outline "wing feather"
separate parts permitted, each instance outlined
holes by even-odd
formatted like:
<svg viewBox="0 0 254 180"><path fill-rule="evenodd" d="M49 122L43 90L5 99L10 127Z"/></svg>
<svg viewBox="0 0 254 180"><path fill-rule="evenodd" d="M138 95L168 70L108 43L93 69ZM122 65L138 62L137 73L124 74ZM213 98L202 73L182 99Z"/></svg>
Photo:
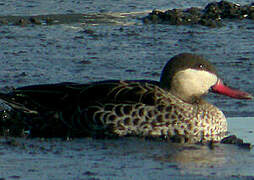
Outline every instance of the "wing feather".
<svg viewBox="0 0 254 180"><path fill-rule="evenodd" d="M0 93L0 98L13 108L19 110L30 113L45 111L63 111L77 107L81 108L85 108L97 104L111 103L118 104L129 104L142 103L150 105L154 105L156 99L155 95L155 91L159 83L156 81L149 81L145 80L137 81L126 81L113 80L109 81L104 81L85 84L71 83L67 82L65 83L51 84L35 85L18 88L7 94Z"/></svg>

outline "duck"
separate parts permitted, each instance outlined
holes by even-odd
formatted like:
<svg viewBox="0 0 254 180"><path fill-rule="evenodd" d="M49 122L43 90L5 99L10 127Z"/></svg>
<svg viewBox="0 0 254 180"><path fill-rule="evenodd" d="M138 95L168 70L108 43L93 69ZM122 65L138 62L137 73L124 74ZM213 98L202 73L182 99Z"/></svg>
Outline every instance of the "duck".
<svg viewBox="0 0 254 180"><path fill-rule="evenodd" d="M45 84L31 85L17 88L5 93L0 93L0 99L10 107L9 119L15 119L23 124L24 128L29 130L31 136L42 136L49 137L62 136L66 135L76 137L83 137L87 136L98 137L119 137L132 136L152 138L162 137L173 140L176 137L181 137L182 141L190 143L209 142L219 142L227 136L227 124L226 117L220 109L203 99L203 96L210 92L221 94L233 98L245 100L253 99L252 95L246 92L234 89L224 84L214 66L207 60L203 56L190 53L181 53L171 58L166 64L161 73L160 81L150 80L107 80L96 82L92 82L84 84L80 83L65 82L53 84Z"/></svg>

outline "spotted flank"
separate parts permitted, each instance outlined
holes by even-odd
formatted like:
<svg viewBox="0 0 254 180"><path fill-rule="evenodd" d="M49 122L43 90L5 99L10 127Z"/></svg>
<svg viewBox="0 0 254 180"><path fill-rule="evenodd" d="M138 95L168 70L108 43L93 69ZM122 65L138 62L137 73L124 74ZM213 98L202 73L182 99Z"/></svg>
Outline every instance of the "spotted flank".
<svg viewBox="0 0 254 180"><path fill-rule="evenodd" d="M18 88L7 94L1 93L0 98L11 107L9 122L14 117L23 123L23 128L29 130L31 136L67 136L80 137L84 136L105 137L115 137L132 136L171 139L175 137L184 137L184 142L194 143L212 141L218 142L226 136L227 130L227 124L226 119L222 111L202 99L202 96L211 91L229 96L233 98L244 99L252 99L251 95L241 91L231 89L223 84L215 69L210 63L200 56L187 53L183 53L172 58L163 69L160 81L142 80L133 80L123 81L117 80L94 82L86 84L70 83L66 83L35 85Z"/></svg>

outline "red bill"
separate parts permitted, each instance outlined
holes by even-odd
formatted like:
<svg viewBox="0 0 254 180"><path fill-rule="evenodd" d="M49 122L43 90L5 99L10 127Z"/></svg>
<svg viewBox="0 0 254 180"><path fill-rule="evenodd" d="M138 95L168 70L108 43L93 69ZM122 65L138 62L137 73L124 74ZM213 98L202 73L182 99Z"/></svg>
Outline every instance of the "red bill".
<svg viewBox="0 0 254 180"><path fill-rule="evenodd" d="M233 89L225 85L221 79L218 79L217 83L213 86L211 87L212 91L212 92L225 95L231 97L231 98L240 99L253 99L253 96L246 92L241 91L239 90Z"/></svg>

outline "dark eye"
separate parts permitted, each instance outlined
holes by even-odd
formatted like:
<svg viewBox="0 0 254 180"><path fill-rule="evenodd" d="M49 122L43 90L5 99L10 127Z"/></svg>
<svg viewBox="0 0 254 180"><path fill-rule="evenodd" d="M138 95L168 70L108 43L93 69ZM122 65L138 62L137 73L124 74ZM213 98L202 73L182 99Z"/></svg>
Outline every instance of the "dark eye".
<svg viewBox="0 0 254 180"><path fill-rule="evenodd" d="M206 69L205 65L203 64L199 64L198 67L200 69Z"/></svg>

